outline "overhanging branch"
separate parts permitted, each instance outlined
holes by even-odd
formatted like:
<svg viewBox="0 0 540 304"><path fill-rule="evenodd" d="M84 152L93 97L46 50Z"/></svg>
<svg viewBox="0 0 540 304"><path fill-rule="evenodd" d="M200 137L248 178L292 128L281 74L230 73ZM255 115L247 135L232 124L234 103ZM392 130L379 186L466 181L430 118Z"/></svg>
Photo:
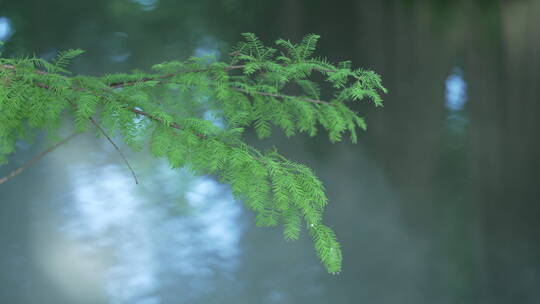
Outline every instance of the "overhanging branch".
<svg viewBox="0 0 540 304"><path fill-rule="evenodd" d="M40 153L20 167L0 179L0 184L2 184L12 178L20 174L40 160L49 153L53 151L60 146L66 143L80 133L74 133L57 143L53 145L44 151Z"/></svg>

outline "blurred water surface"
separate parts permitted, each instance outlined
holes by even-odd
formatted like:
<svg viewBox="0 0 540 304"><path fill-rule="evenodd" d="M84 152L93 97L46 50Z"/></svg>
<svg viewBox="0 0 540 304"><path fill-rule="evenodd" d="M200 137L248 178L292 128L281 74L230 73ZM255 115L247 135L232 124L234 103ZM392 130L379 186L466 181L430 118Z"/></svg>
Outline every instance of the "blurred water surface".
<svg viewBox="0 0 540 304"><path fill-rule="evenodd" d="M101 303L126 304L213 303L540 303L539 189L537 185L540 176L538 130L540 61L540 1L449 1L423 0L306 1L296 0L268 1L223 0L219 1L128 0L62 1L0 0L0 34L4 56L31 54L51 59L57 51L80 47L88 52L73 64L74 72L95 75L141 69L162 61L212 54L223 57L242 32L255 32L268 44L278 38L298 39L310 32L322 34L319 53L333 61L352 60L355 65L380 72L389 91L382 110L363 102L352 106L366 117L369 127L356 145L346 142L331 144L324 132L314 138L298 135L288 139L279 133L261 142L248 132L246 140L261 149L275 145L287 158L310 165L324 182L330 201L325 219L336 231L344 251L344 271L338 276L327 275L317 260L308 235L293 243L284 242L280 229L255 228L251 213L232 197L230 189L209 176L196 177L184 170L171 170L165 162L125 150L142 182L137 187L114 148L91 134L78 137L14 179L0 186L0 303ZM21 142L9 165L0 168L1 177L44 149L40 140L32 144Z"/></svg>

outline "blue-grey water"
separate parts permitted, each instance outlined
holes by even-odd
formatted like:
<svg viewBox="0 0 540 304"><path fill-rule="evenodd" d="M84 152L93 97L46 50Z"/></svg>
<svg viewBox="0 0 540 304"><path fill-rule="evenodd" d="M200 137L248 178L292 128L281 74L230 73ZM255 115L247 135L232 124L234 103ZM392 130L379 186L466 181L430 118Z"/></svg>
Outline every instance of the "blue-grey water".
<svg viewBox="0 0 540 304"><path fill-rule="evenodd" d="M367 119L368 127L355 146L346 141L332 145L324 132L315 138L299 135L286 139L280 132L261 142L249 131L245 140L261 149L275 145L284 156L312 167L326 187L330 202L324 220L335 230L343 247L344 263L341 275L328 275L315 256L311 239L306 235L296 242L284 242L280 229L256 228L250 211L233 198L229 187L208 176L194 176L186 170L171 169L164 161L123 148L141 181L137 186L117 152L107 141L92 134L80 135L20 175L0 185L0 303L109 304L242 303L367 303L372 304L417 303L540 303L540 205L539 194L540 154L538 114L540 109L540 1L526 0L488 1L403 0L323 1L291 0L271 1L223 0L209 1L135 0L60 1L0 0L0 37L4 57L31 54L50 59L60 50L79 47L88 51L71 66L76 73L95 75L146 68L159 62L209 54L223 58L242 32L255 32L268 44L278 38L298 39L308 32L322 35L319 53L333 61L352 60L355 65L379 72L390 93L384 97L385 107L377 109L365 101L352 106ZM0 177L6 175L46 147L39 135L33 143L20 141L8 165L0 167Z"/></svg>

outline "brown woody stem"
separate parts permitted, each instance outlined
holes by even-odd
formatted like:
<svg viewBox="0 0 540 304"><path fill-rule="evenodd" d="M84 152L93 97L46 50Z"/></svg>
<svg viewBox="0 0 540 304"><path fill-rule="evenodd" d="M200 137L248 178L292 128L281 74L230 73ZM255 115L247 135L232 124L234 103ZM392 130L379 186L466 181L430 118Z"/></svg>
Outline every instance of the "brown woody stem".
<svg viewBox="0 0 540 304"><path fill-rule="evenodd" d="M40 153L33 158L22 166L13 171L7 175L1 178L0 179L0 184L2 184L8 180L18 175L40 160L46 155L54 150L60 146L66 143L80 133L74 133L57 143L53 145L44 151Z"/></svg>

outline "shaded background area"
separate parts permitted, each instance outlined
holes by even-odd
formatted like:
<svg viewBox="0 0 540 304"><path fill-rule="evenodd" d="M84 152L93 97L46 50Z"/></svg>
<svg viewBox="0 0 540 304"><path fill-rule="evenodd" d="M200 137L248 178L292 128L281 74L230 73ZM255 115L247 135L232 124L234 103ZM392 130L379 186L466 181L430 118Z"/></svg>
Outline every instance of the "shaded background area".
<svg viewBox="0 0 540 304"><path fill-rule="evenodd" d="M132 0L54 1L0 0L0 37L5 57L32 53L50 59L59 49L82 48L88 52L74 63L74 72L94 75L140 69L165 60L181 59L213 52L223 57L242 32L254 32L269 44L279 37L297 39L310 32L321 34L319 54L333 61L352 60L354 65L378 71L389 91L383 110L366 103L353 105L368 121L368 131L361 134L358 144L330 144L324 131L315 139L300 135L288 139L278 133L261 142L251 135L246 140L259 147L276 146L286 157L312 166L325 185L330 201L325 219L336 231L344 250L344 271L338 276L327 275L317 260L307 235L293 243L284 242L279 229L255 228L249 212L231 198L229 189L208 177L194 177L185 172L171 171L165 164L141 154L129 153L143 184L135 187L113 147L91 135L74 140L16 179L0 186L0 303L14 303L382 303L540 303L539 187L539 126L535 120L539 112L540 48L540 1L526 0L488 1L413 0L311 1L303 0L259 1L230 0L212 1ZM40 151L39 141L32 145L21 142L9 165L0 168L2 177Z"/></svg>

